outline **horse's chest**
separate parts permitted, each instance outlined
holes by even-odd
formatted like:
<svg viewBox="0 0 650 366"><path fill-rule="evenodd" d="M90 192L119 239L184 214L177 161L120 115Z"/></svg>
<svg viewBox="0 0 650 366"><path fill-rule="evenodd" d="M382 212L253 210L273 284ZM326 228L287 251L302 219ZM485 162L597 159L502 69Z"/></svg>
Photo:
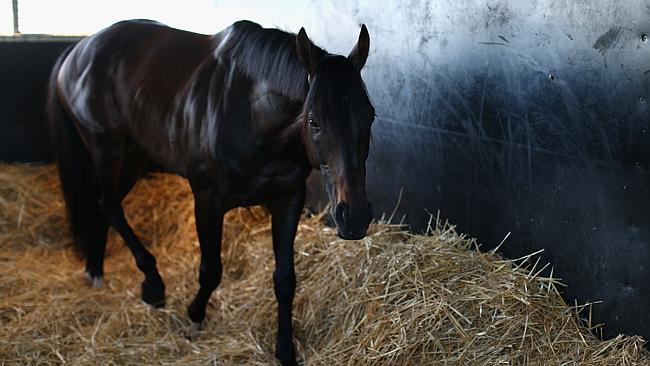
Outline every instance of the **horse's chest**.
<svg viewBox="0 0 650 366"><path fill-rule="evenodd" d="M309 167L305 164L298 162L286 160L271 160L257 167L248 167L238 170L230 169L221 185L222 193L232 201L234 206L247 206L251 205L262 204L279 196L294 192L304 187L306 177L309 173Z"/></svg>

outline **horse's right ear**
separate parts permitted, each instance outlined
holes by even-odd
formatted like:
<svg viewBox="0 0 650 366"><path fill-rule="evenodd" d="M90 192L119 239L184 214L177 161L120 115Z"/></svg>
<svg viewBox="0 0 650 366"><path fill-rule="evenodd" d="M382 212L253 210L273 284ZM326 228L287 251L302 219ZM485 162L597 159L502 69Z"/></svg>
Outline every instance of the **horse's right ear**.
<svg viewBox="0 0 650 366"><path fill-rule="evenodd" d="M317 55L313 51L313 45L307 36L305 29L302 27L296 37L296 49L297 55L301 63L310 76L314 76L316 72L317 64Z"/></svg>
<svg viewBox="0 0 650 366"><path fill-rule="evenodd" d="M366 24L362 24L360 33L358 41L348 57L355 67L360 71L364 66L366 62L369 52L370 43L370 39L368 31L365 25Z"/></svg>

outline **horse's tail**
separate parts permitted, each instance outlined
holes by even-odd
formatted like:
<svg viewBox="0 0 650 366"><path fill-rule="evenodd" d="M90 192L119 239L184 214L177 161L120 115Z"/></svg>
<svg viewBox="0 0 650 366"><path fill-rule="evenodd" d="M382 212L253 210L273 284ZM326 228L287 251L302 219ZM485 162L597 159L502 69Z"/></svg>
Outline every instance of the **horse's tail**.
<svg viewBox="0 0 650 366"><path fill-rule="evenodd" d="M71 116L64 108L57 90L57 79L62 63L71 50L72 46L63 52L54 65L49 80L46 110L48 121L52 147L56 157L60 181L66 206L71 231L73 235L74 247L78 255L85 257L88 252L88 245L93 242L96 235L97 220L103 216L95 198L95 187L93 169L90 153L84 144Z"/></svg>

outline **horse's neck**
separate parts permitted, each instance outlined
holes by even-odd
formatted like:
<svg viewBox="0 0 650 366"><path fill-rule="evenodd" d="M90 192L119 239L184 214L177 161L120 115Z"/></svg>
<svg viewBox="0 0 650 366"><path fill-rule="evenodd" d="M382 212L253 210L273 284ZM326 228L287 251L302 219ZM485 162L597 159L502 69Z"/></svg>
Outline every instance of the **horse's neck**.
<svg viewBox="0 0 650 366"><path fill-rule="evenodd" d="M215 63L196 74L193 84L184 96L183 101L176 108L175 116L184 122L176 125L185 130L177 136L186 135L191 142L187 149L200 149L199 154L209 153L219 160L225 158L237 160L263 152L274 154L292 153L302 148L301 137L301 112L303 103L295 101L272 90L266 81L253 81L243 74Z"/></svg>
<svg viewBox="0 0 650 366"><path fill-rule="evenodd" d="M279 143L291 142L289 140L300 138L300 129L301 125L300 118L303 103L299 101L294 101L272 90L266 82L257 82L252 85L250 91L250 105L252 126L260 137L272 139L277 139Z"/></svg>

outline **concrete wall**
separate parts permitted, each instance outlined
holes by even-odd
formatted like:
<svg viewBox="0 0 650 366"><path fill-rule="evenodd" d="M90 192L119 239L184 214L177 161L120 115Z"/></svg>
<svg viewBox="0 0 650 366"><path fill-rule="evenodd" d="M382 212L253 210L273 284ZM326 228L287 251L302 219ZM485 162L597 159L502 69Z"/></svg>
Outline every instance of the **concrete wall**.
<svg viewBox="0 0 650 366"><path fill-rule="evenodd" d="M332 1L313 6L320 19L307 30L324 40L325 47L347 53L361 21L370 29L372 50L364 76L378 113L368 170L369 194L379 211L392 212L401 189L403 194L397 217L405 214L413 229L422 229L432 212L459 225L459 230L477 237L487 250L512 233L500 251L513 258L544 249L541 263L551 262L555 273L569 285L564 294L567 302L603 301L593 309L596 322L605 322L605 335L612 336L621 332L640 334L650 339L650 242L650 116L648 109L650 86L650 43L644 35L650 32L650 4L644 1L461 1L396 1L392 2Z"/></svg>

